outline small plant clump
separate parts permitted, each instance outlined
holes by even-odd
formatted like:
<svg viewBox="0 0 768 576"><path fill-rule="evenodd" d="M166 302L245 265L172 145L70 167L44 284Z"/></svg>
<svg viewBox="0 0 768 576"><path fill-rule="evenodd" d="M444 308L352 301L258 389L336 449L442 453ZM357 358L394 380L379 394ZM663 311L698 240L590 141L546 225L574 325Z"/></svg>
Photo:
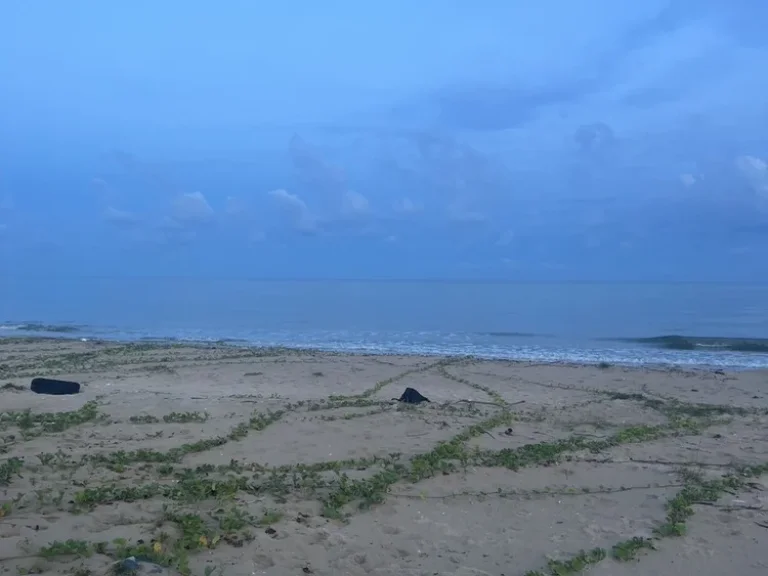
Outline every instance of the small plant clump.
<svg viewBox="0 0 768 576"><path fill-rule="evenodd" d="M160 422L185 424L188 423L203 423L207 421L210 416L204 412L173 412L162 416L162 419L152 415L146 415L130 416L129 421L134 424L156 424Z"/></svg>
<svg viewBox="0 0 768 576"><path fill-rule="evenodd" d="M83 558L89 557L94 553L88 542L81 540L68 539L64 542L55 541L49 546L41 548L39 552L40 556L48 559L63 556L73 556Z"/></svg>
<svg viewBox="0 0 768 576"><path fill-rule="evenodd" d="M13 383L9 382L0 386L0 391L23 392L27 390L27 388L23 386L17 385Z"/></svg>
<svg viewBox="0 0 768 576"><path fill-rule="evenodd" d="M208 412L198 412L173 412L163 416L163 421L166 423L203 423L207 421L209 417Z"/></svg>
<svg viewBox="0 0 768 576"><path fill-rule="evenodd" d="M638 537L634 537L630 539L616 544L612 547L611 554L615 560L625 562L636 559L639 553L643 550L655 550L655 545L653 540L649 538Z"/></svg>
<svg viewBox="0 0 768 576"><path fill-rule="evenodd" d="M59 433L76 426L95 421L101 416L98 410L98 403L94 401L88 401L80 409L68 412L34 413L30 410L0 412L0 429L6 429L10 426L18 427L22 433L28 437L38 436L44 433Z"/></svg>
<svg viewBox="0 0 768 576"><path fill-rule="evenodd" d="M134 424L156 424L160 422L160 419L152 415L139 415L137 416L131 416L129 419L130 422Z"/></svg>
<svg viewBox="0 0 768 576"><path fill-rule="evenodd" d="M24 461L21 458L13 457L0 462L0 486L8 486L16 475L18 476L23 466Z"/></svg>

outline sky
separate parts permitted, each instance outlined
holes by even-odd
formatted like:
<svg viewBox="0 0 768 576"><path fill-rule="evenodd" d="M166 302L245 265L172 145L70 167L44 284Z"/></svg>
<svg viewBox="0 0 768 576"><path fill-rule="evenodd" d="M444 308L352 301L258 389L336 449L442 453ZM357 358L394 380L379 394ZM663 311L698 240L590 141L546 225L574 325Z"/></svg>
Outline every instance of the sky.
<svg viewBox="0 0 768 576"><path fill-rule="evenodd" d="M52 274L79 277L185 276L207 278L443 278L539 281L768 281L768 75L760 72L768 61L767 4L753 0L542 1L474 0L275 2L178 0L125 2L7 0L0 5L0 275L8 279Z"/></svg>

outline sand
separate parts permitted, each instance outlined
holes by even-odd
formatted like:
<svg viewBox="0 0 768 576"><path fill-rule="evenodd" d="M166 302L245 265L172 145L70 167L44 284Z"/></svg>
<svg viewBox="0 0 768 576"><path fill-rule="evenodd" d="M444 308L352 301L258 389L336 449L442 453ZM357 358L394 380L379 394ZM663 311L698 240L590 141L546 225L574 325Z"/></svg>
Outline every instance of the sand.
<svg viewBox="0 0 768 576"><path fill-rule="evenodd" d="M138 554L145 572L153 559L169 574L220 575L534 575L587 573L597 575L765 575L768 569L768 373L541 364L428 357L342 355L303 351L42 340L3 340L0 351L0 574L105 574L121 566L117 561ZM82 393L72 396L42 396L28 391L31 376L50 375L82 382ZM389 401L411 386L433 401L416 407Z"/></svg>

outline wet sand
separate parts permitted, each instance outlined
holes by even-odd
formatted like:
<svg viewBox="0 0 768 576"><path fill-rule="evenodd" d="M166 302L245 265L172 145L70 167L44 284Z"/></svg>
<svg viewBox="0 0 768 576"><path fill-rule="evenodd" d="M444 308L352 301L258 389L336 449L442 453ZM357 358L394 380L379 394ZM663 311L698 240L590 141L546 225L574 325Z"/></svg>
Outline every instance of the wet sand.
<svg viewBox="0 0 768 576"><path fill-rule="evenodd" d="M0 340L0 574L106 574L129 555L162 564L167 574L224 575L538 575L587 573L605 576L653 574L711 576L768 574L768 393L768 373L539 364L449 358L358 355L210 346L131 345L49 340ZM30 378L44 374L82 382L81 395L45 396L29 392ZM432 401L415 407L390 401L411 386Z"/></svg>

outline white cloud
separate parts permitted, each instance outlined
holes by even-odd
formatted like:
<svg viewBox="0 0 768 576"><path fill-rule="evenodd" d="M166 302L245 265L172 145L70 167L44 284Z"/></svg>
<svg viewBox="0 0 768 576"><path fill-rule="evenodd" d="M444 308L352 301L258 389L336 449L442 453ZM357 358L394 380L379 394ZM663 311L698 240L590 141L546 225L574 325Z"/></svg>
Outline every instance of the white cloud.
<svg viewBox="0 0 768 576"><path fill-rule="evenodd" d="M338 193L346 188L346 177L343 168L328 163L322 156L320 152L298 135L294 135L289 146L289 150L294 166L302 180L327 193L331 192Z"/></svg>
<svg viewBox="0 0 768 576"><path fill-rule="evenodd" d="M753 156L747 156L736 158L736 165L738 169L748 182L754 193L757 206L760 211L768 211L768 163L763 159Z"/></svg>
<svg viewBox="0 0 768 576"><path fill-rule="evenodd" d="M507 257L505 257L501 259L502 264L511 269L515 269L520 267L520 262L514 259Z"/></svg>
<svg viewBox="0 0 768 576"><path fill-rule="evenodd" d="M303 212L308 210L306 203L297 195L288 192L284 189L276 189L268 192L269 195L278 200L281 204L299 212Z"/></svg>
<svg viewBox="0 0 768 576"><path fill-rule="evenodd" d="M106 208L103 214L104 219L108 222L121 227L131 227L138 224L139 220L135 214L125 211L117 209L111 206Z"/></svg>
<svg viewBox="0 0 768 576"><path fill-rule="evenodd" d="M162 230L169 231L178 231L183 229L183 226L178 221L170 217L166 216L158 223L157 227Z"/></svg>
<svg viewBox="0 0 768 576"><path fill-rule="evenodd" d="M291 214L296 228L301 231L306 232L313 232L317 230L317 222L306 204L298 195L287 192L285 189L278 189L267 192L272 197Z"/></svg>
<svg viewBox="0 0 768 576"><path fill-rule="evenodd" d="M174 219L181 224L204 224L209 223L213 220L215 213L203 194L199 192L188 193L182 194L174 198L172 214Z"/></svg>
<svg viewBox="0 0 768 576"><path fill-rule="evenodd" d="M751 171L755 171L763 173L768 169L768 164L763 160L754 156L745 155L737 158L736 161L737 165L741 170L746 172Z"/></svg>
<svg viewBox="0 0 768 576"><path fill-rule="evenodd" d="M736 165L739 170L748 180L753 186L756 191L764 191L768 190L768 163L762 159L752 156L742 156L736 159Z"/></svg>
<svg viewBox="0 0 768 576"><path fill-rule="evenodd" d="M680 182L686 187L690 187L696 184L697 180L695 176L689 173L679 175Z"/></svg>
<svg viewBox="0 0 768 576"><path fill-rule="evenodd" d="M367 198L363 195L354 191L348 191L345 193L344 204L344 212L348 214L362 215L370 212L370 204Z"/></svg>

